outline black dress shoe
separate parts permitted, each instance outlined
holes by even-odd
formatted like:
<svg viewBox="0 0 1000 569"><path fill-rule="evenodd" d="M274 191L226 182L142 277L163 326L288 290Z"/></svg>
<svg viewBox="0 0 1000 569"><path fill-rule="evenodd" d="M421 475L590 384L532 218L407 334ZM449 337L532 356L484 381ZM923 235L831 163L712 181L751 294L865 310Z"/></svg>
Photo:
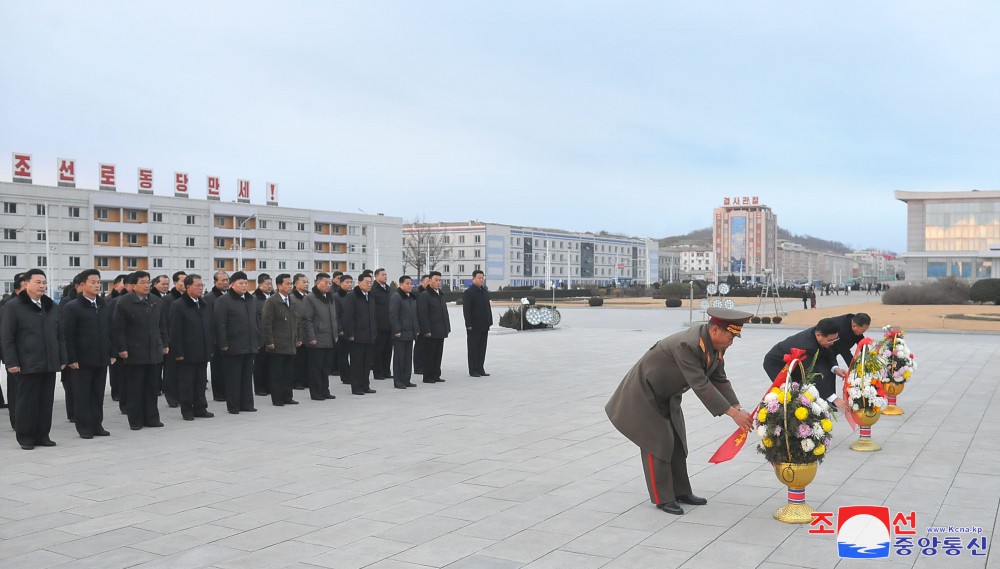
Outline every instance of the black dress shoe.
<svg viewBox="0 0 1000 569"><path fill-rule="evenodd" d="M182 415L182 419L185 421L194 421L195 417L192 415Z"/></svg>
<svg viewBox="0 0 1000 569"><path fill-rule="evenodd" d="M0 403L0 409L4 409L9 407L7 403Z"/></svg>
<svg viewBox="0 0 1000 569"><path fill-rule="evenodd" d="M439 380L431 379L424 379L423 382L424 383L431 384L439 382L437 381Z"/></svg>
<svg viewBox="0 0 1000 569"><path fill-rule="evenodd" d="M491 375L491 374L484 372L486 371L482 371L478 373L483 377L487 377Z"/></svg>
<svg viewBox="0 0 1000 569"><path fill-rule="evenodd" d="M407 388L408 387L415 387L417 386L415 383L409 382L405 384Z"/></svg>
<svg viewBox="0 0 1000 569"><path fill-rule="evenodd" d="M391 374L388 374L384 377L387 379L392 379L395 377Z"/></svg>
<svg viewBox="0 0 1000 569"><path fill-rule="evenodd" d="M376 380L384 380L387 378L385 377L380 377L376 376L372 378Z"/></svg>
<svg viewBox="0 0 1000 569"><path fill-rule="evenodd" d="M214 413L210 412L206 410L207 411L194 412L193 416L196 418L211 418L215 416Z"/></svg>
<svg viewBox="0 0 1000 569"><path fill-rule="evenodd" d="M709 501L706 499L692 494L690 495L685 495L677 496L677 501L685 504L694 505L706 505Z"/></svg>
<svg viewBox="0 0 1000 569"><path fill-rule="evenodd" d="M110 432L106 431L108 430L100 429L102 430L95 431L94 434L96 436L110 436Z"/></svg>
<svg viewBox="0 0 1000 569"><path fill-rule="evenodd" d="M295 405L299 404L299 402L293 399L292 399L285 401L285 404L288 405Z"/></svg>
<svg viewBox="0 0 1000 569"><path fill-rule="evenodd" d="M37 446L52 447L57 446L56 442L51 440L52 439L45 439L47 440L40 441L36 443Z"/></svg>
<svg viewBox="0 0 1000 569"><path fill-rule="evenodd" d="M293 389L298 390L302 390L306 389L306 386L304 385L295 385L294 384Z"/></svg>
<svg viewBox="0 0 1000 569"><path fill-rule="evenodd" d="M24 450L34 450L35 446L36 445L30 444L21 444L20 447Z"/></svg>
<svg viewBox="0 0 1000 569"><path fill-rule="evenodd" d="M165 425L161 422L156 422L152 423L149 423L144 426L154 428L162 427Z"/></svg>
<svg viewBox="0 0 1000 569"><path fill-rule="evenodd" d="M268 396L271 394L268 392L255 392L255 395L258 396Z"/></svg>
<svg viewBox="0 0 1000 569"><path fill-rule="evenodd" d="M93 439L94 435L91 433L79 433L80 438L85 439Z"/></svg>
<svg viewBox="0 0 1000 569"><path fill-rule="evenodd" d="M226 399L222 398L223 399L215 398L214 397L213 401L218 402L226 402Z"/></svg>
<svg viewBox="0 0 1000 569"><path fill-rule="evenodd" d="M241 409L241 412L255 412L258 410L255 408L251 408L247 409Z"/></svg>
<svg viewBox="0 0 1000 569"><path fill-rule="evenodd" d="M394 384L394 388L399 389L405 389L407 388L406 385Z"/></svg>
<svg viewBox="0 0 1000 569"><path fill-rule="evenodd" d="M141 425L130 425L130 429L135 431L140 430L144 427Z"/></svg>
<svg viewBox="0 0 1000 569"><path fill-rule="evenodd" d="M310 399L315 400L321 401L325 401L327 397L323 396L311 396Z"/></svg>
<svg viewBox="0 0 1000 569"><path fill-rule="evenodd" d="M228 410L228 413L231 414L239 414L239 410Z"/></svg>
<svg viewBox="0 0 1000 569"><path fill-rule="evenodd" d="M656 505L656 507L661 510L668 513L676 515L683 515L684 511L677 501L675 501Z"/></svg>
<svg viewBox="0 0 1000 569"><path fill-rule="evenodd" d="M481 377L481 374L477 373L474 373L470 372L470 377Z"/></svg>
<svg viewBox="0 0 1000 569"><path fill-rule="evenodd" d="M370 389L366 389L363 391L367 394L372 394L376 393L376 390L372 389L368 388Z"/></svg>
<svg viewBox="0 0 1000 569"><path fill-rule="evenodd" d="M275 406L283 406L286 404L282 402L272 402L272 405Z"/></svg>
<svg viewBox="0 0 1000 569"><path fill-rule="evenodd" d="M331 394L327 394L323 397L326 399L336 399L336 396Z"/></svg>
<svg viewBox="0 0 1000 569"><path fill-rule="evenodd" d="M364 395L367 393L364 391L353 391L352 389L352 394L355 395Z"/></svg>

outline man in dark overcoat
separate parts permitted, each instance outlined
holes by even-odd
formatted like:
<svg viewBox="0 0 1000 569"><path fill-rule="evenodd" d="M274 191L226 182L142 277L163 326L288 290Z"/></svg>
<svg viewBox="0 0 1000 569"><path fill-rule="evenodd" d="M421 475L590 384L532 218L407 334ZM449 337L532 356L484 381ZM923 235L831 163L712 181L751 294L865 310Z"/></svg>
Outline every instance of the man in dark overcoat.
<svg viewBox="0 0 1000 569"><path fill-rule="evenodd" d="M335 347L338 336L338 315L330 290L333 283L329 274L322 272L316 275L313 288L310 294L305 295L301 303L300 312L302 341L306 350L308 383L311 399L320 401L337 398L330 392L329 377L334 366Z"/></svg>
<svg viewBox="0 0 1000 569"><path fill-rule="evenodd" d="M213 306L204 301L204 282L199 274L191 274L184 277L184 295L170 303L169 327L170 351L168 358L175 362L177 394L183 420L192 421L196 418L210 418L215 416L209 411L206 397L207 383L207 365L214 355L216 346L213 313Z"/></svg>
<svg viewBox="0 0 1000 569"><path fill-rule="evenodd" d="M3 389L0 387L0 408L8 408L10 424L13 430L15 421L15 411L16 385L15 378L8 374L7 383L7 393L8 397L6 401L4 399ZM12 294L3 298L0 302L0 325L2 321L3 310L6 304L17 297L21 291L25 282L24 273L16 273L13 278L13 289ZM0 345L0 362L4 361L2 354L2 345Z"/></svg>
<svg viewBox="0 0 1000 569"><path fill-rule="evenodd" d="M839 333L838 339L834 347L835 353L843 358L845 364L849 365L853 357L853 349L864 337L871 324L871 317L866 313L849 313L831 318L836 323Z"/></svg>
<svg viewBox="0 0 1000 569"><path fill-rule="evenodd" d="M394 347L393 360L393 379L395 388L403 389L417 386L411 381L412 371L413 342L419 333L419 325L416 300L412 295L413 283L411 277L404 275L400 277L396 293L390 297L390 321Z"/></svg>
<svg viewBox="0 0 1000 569"><path fill-rule="evenodd" d="M463 312L467 336L467 356L469 373L471 377L484 377L490 375L484 368L489 330L493 323L493 318L489 293L485 286L485 273L476 269L473 273L472 284L463 292Z"/></svg>
<svg viewBox="0 0 1000 569"><path fill-rule="evenodd" d="M626 375L605 407L607 415L616 428L640 448L644 472L651 502L664 511L678 516L684 513L680 503L695 505L707 504L707 500L693 494L686 466L688 451L684 418L681 406L683 393L691 389L713 416L729 415L743 431L749 431L753 422L750 415L742 409L725 372L724 355L752 314L740 311L720 308L709 308L709 323L690 328L659 341L645 353Z"/></svg>
<svg viewBox="0 0 1000 569"><path fill-rule="evenodd" d="M132 285L132 291L120 297L115 305L112 321L112 339L119 358L124 359L123 378L126 395L126 410L131 430L139 430L145 427L162 427L157 405L159 392L162 363L169 350L166 317L162 310L163 305L159 298L151 296L150 274L145 271L136 271L129 276L129 281Z"/></svg>
<svg viewBox="0 0 1000 569"><path fill-rule="evenodd" d="M64 380L73 385L73 401L66 403L73 406L76 430L82 439L91 439L95 436L107 436L111 434L103 428L103 408L108 366L114 363L117 357L111 344L111 312L104 299L99 296L102 284L99 271L89 268L75 277L74 282L81 285L80 294L62 308L63 333L67 349L68 365L63 371Z"/></svg>
<svg viewBox="0 0 1000 569"><path fill-rule="evenodd" d="M214 302L213 309L216 345L221 358L220 366L225 384L224 390L228 412L233 415L242 412L255 412L252 378L253 370L253 359L261 344L257 314L257 302L248 291L248 278L245 272L237 271L230 276L230 290Z"/></svg>
<svg viewBox="0 0 1000 569"><path fill-rule="evenodd" d="M294 363L296 350L302 343L299 335L300 327L298 311L292 296L293 286L291 276L283 272L275 278L276 292L265 302L261 318L261 330L264 343L268 352L271 366L269 375L272 403L275 407L299 403L292 398L293 389L292 384L295 367Z"/></svg>
<svg viewBox="0 0 1000 569"><path fill-rule="evenodd" d="M393 292L387 281L387 274L384 268L378 268L374 273L374 281L370 292L375 308L377 331L375 342L373 346L373 375L375 380L381 380L393 377L391 362L393 350L393 344L389 314L389 308L390 296Z"/></svg>
<svg viewBox="0 0 1000 569"><path fill-rule="evenodd" d="M373 349L377 332L377 326L374 303L370 296L373 276L369 273L363 273L359 276L357 285L351 293L345 296L342 302L343 310L342 323L345 337L351 344L350 363L350 375L352 394L357 395L373 394L377 391L370 387L370 370L372 365Z"/></svg>
<svg viewBox="0 0 1000 569"><path fill-rule="evenodd" d="M803 367L807 373L811 370L813 374L820 374L811 379L821 396L844 412L849 412L849 408L836 390L836 376L847 378L847 369L839 367L834 346L839 341L839 330L837 325L831 318L823 318L814 326L788 337L771 348L763 359L763 367L769 378L774 380L785 366L784 355L789 353L793 347L807 352ZM797 368L790 371L789 377L802 381L801 374L802 368Z"/></svg>
<svg viewBox="0 0 1000 569"><path fill-rule="evenodd" d="M253 381L255 394L259 396L268 396L270 392L269 371L270 363L267 350L263 342L254 359L254 366ZM258 325L260 324L264 303L273 293L273 282L270 275L262 272L257 278L257 286L253 294L257 309Z"/></svg>
<svg viewBox="0 0 1000 569"><path fill-rule="evenodd" d="M446 381L441 378L441 366L443 354L443 345L451 330L450 321L446 303L441 292L441 273L433 270L430 274L429 286L418 296L418 318L423 347L421 358L423 369L423 383L436 383Z"/></svg>
<svg viewBox="0 0 1000 569"><path fill-rule="evenodd" d="M335 349L336 367L339 371L341 382L350 386L350 359L351 343L344 334L343 316L344 312L344 300L348 295L353 293L354 283L353 279L350 275L342 274L337 287L332 294L339 321L338 322L338 342Z"/></svg>

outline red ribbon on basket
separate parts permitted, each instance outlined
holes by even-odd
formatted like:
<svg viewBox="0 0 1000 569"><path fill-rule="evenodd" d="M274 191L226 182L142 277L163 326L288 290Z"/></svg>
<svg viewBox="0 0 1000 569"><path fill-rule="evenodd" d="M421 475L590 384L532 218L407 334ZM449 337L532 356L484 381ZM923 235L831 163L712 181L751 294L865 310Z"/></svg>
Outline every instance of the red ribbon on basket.
<svg viewBox="0 0 1000 569"><path fill-rule="evenodd" d="M738 429L729 436L709 460L710 463L716 464L730 460L744 447L748 433ZM790 369L806 358L806 351L796 348L792 348L789 354L784 355L783 359L786 364L764 395L774 388L779 388L783 386L787 378ZM760 402L750 415L755 418L760 408Z"/></svg>

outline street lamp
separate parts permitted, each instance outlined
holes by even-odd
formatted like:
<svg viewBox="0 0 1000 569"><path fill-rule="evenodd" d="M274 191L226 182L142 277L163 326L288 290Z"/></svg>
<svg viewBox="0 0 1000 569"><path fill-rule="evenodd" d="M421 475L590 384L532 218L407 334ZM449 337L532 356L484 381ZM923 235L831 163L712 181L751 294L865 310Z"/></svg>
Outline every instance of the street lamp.
<svg viewBox="0 0 1000 569"><path fill-rule="evenodd" d="M242 271L243 269L243 230L246 224L252 219L256 217L257 213L254 212L240 223L238 229L238 263L237 270Z"/></svg>

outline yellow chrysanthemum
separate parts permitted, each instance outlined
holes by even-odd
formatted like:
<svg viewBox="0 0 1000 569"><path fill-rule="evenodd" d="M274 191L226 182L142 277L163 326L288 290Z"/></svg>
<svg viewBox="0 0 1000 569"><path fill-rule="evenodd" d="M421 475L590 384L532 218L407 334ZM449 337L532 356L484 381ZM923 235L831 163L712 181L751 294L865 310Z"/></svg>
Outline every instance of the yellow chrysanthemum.
<svg viewBox="0 0 1000 569"><path fill-rule="evenodd" d="M911 373L908 369L907 371L904 371L903 374L902 373L904 379L909 379L911 375Z"/></svg>
<svg viewBox="0 0 1000 569"><path fill-rule="evenodd" d="M782 403L787 404L791 399L791 394L786 392L782 392L781 397Z"/></svg>
<svg viewBox="0 0 1000 569"><path fill-rule="evenodd" d="M813 453L814 455L819 456L823 455L825 452L825 445L821 444L819 444L814 448Z"/></svg>
<svg viewBox="0 0 1000 569"><path fill-rule="evenodd" d="M766 437L762 439L762 444L763 444L765 448L771 448L774 444L772 439L770 437Z"/></svg>
<svg viewBox="0 0 1000 569"><path fill-rule="evenodd" d="M802 421L806 419L809 415L809 410L804 407L800 407L795 410L795 416L798 420Z"/></svg>
<svg viewBox="0 0 1000 569"><path fill-rule="evenodd" d="M815 397L810 393L808 392L803 393L804 396L811 401L815 401Z"/></svg>
<svg viewBox="0 0 1000 569"><path fill-rule="evenodd" d="M759 413L758 416L758 422L763 423L766 421L767 414L767 410L762 408Z"/></svg>
<svg viewBox="0 0 1000 569"><path fill-rule="evenodd" d="M771 393L775 393L776 394L781 392L781 390L780 389L776 387L772 387L770 390Z"/></svg>
<svg viewBox="0 0 1000 569"><path fill-rule="evenodd" d="M823 427L824 431L828 433L832 432L833 424L831 420L827 419L823 419L821 422L821 426Z"/></svg>

